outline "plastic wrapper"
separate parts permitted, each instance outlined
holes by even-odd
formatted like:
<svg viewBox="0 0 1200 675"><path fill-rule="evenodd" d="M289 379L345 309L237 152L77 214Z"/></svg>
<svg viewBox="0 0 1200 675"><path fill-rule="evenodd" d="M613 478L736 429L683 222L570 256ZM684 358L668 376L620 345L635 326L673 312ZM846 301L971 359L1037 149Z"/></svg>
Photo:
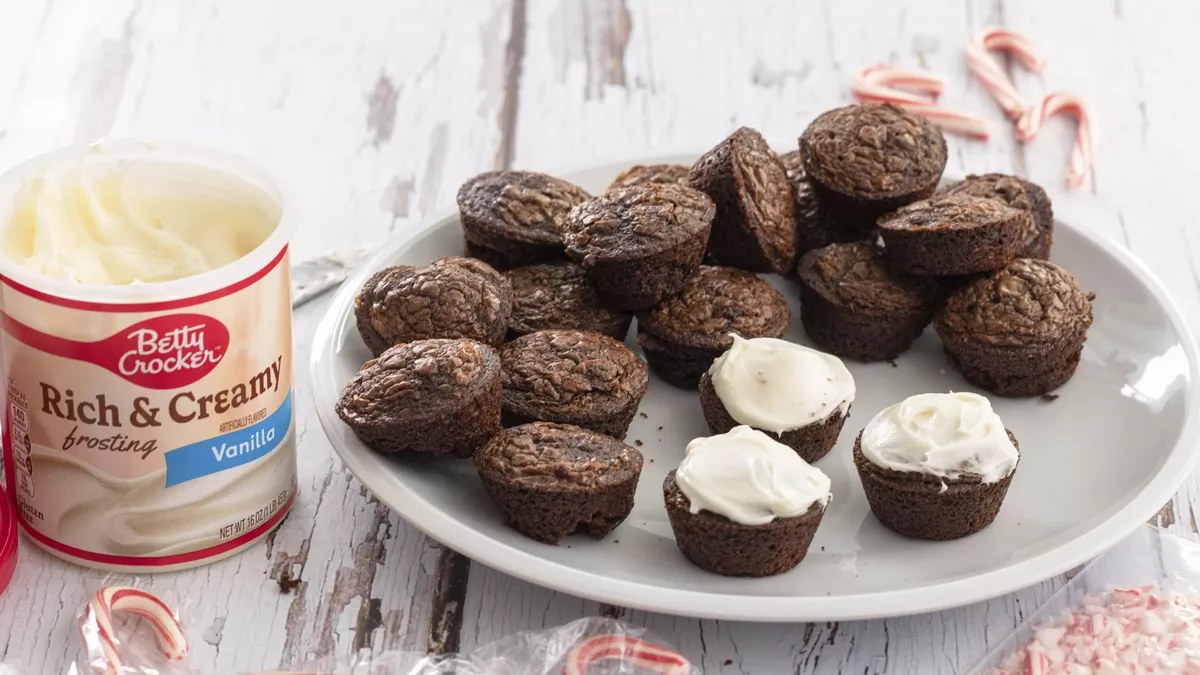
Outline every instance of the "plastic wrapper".
<svg viewBox="0 0 1200 675"><path fill-rule="evenodd" d="M124 575L112 575L104 577L89 578L86 583L86 598L76 617L81 648L75 663L68 670L69 675L208 675L208 671L191 658L187 629L191 603L170 585L147 578Z"/></svg>
<svg viewBox="0 0 1200 675"><path fill-rule="evenodd" d="M662 640L637 627L610 619L585 618L554 628L514 634L465 654L434 655L406 652L364 652L348 657L327 659L243 675L699 675L698 671ZM188 641L200 639L189 619L191 605L170 586L140 577L113 576L88 582L87 601L76 616L82 645L77 659L67 672L71 675L216 675L209 664L200 663L191 654Z"/></svg>
<svg viewBox="0 0 1200 675"><path fill-rule="evenodd" d="M1103 555L1088 564L1017 629L995 647L968 675L1112 675L1174 673L1200 673L1200 545L1147 525Z"/></svg>
<svg viewBox="0 0 1200 675"><path fill-rule="evenodd" d="M555 628L517 633L464 654L438 656L393 652L372 655L365 653L347 659L333 659L247 675L697 675L701 672L664 642L643 629L610 619L584 618Z"/></svg>

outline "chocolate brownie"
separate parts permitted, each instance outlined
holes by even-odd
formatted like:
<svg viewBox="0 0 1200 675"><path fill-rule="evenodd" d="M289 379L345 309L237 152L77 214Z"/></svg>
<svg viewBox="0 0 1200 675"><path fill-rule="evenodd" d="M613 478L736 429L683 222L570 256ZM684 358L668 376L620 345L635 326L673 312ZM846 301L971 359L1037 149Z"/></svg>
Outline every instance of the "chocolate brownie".
<svg viewBox="0 0 1200 675"><path fill-rule="evenodd" d="M512 315L508 328L509 340L536 331L550 329L575 329L602 333L623 342L632 321L632 314L614 309L603 304L599 294L582 267L575 263L561 262L518 267L505 273L512 287L513 301Z"/></svg>
<svg viewBox="0 0 1200 675"><path fill-rule="evenodd" d="M816 503L800 516L777 518L762 525L745 525L706 510L691 514L691 502L675 482L676 471L671 471L664 481L663 488L666 510L679 548L686 558L703 569L728 576L764 577L784 573L796 567L806 555L827 507Z"/></svg>
<svg viewBox="0 0 1200 675"><path fill-rule="evenodd" d="M999 511L1016 471L993 483L984 483L977 477L941 478L921 473L886 469L873 464L864 455L861 448L862 432L855 441L852 457L872 512L884 527L904 536L932 540L953 540L975 533L992 523ZM1019 448L1016 437L1008 430L1009 439Z"/></svg>
<svg viewBox="0 0 1200 675"><path fill-rule="evenodd" d="M1033 217L1034 229L1025 247L1019 252L1018 257L1048 259L1053 240L1054 218L1050 199L1041 187L1020 177L996 173L980 175L968 175L966 179L941 190L941 194L961 194L996 199L1014 208L1030 212Z"/></svg>
<svg viewBox="0 0 1200 675"><path fill-rule="evenodd" d="M336 405L338 415L365 445L383 453L415 452L462 457L469 456L501 430L501 361L492 347L469 339L431 339L411 342L390 348L376 359L367 362L345 388Z"/></svg>
<svg viewBox="0 0 1200 675"><path fill-rule="evenodd" d="M507 429L501 432L475 454L474 462L487 492L503 513L507 524L525 536L549 544L555 544L564 537L580 531L597 539L603 538L624 521L632 509L637 484L643 464L642 453L611 437L570 425L537 422Z"/></svg>
<svg viewBox="0 0 1200 675"><path fill-rule="evenodd" d="M997 200L961 194L937 196L907 205L881 218L878 223L888 259L897 270L914 274L935 275L961 275L997 269L1016 257L1027 245L1034 227L1031 212L1012 208Z"/></svg>
<svg viewBox="0 0 1200 675"><path fill-rule="evenodd" d="M799 456L807 462L812 463L827 455L836 443L845 421L849 416L849 405L845 411L835 411L819 422L773 435L777 441L795 450ZM702 410L706 421L713 434L723 434L742 424L733 419L714 388L710 375L706 372L702 376L699 383L699 394Z"/></svg>
<svg viewBox="0 0 1200 675"><path fill-rule="evenodd" d="M700 158L691 169L690 185L708 194L716 204L716 214L707 251L716 264L737 267L756 272L791 274L796 254L795 207L785 168L776 154L757 131L743 126Z"/></svg>
<svg viewBox="0 0 1200 675"><path fill-rule="evenodd" d="M688 279L680 292L651 310L638 314L638 340L652 369L667 382L682 388L696 388L701 376L718 356L732 344L731 332L746 338L783 336L790 322L790 311L782 294L767 282L746 271L730 267L702 266Z"/></svg>
<svg viewBox="0 0 1200 675"><path fill-rule="evenodd" d="M379 271L368 279L355 302L356 327L372 354L377 356L394 345L421 339L464 337L495 345L503 343L512 311L512 292L508 280L485 263L474 259L445 257L425 266L395 266Z"/></svg>
<svg viewBox="0 0 1200 675"><path fill-rule="evenodd" d="M941 131L928 121L888 103L878 104L871 103L844 107L825 112L814 120L799 139L799 146L809 178L828 217L843 231L864 233L873 229L879 216L912 202L930 196L937 187L947 160L947 146Z"/></svg>
<svg viewBox="0 0 1200 675"><path fill-rule="evenodd" d="M503 372L503 410L505 427L535 421L545 421L576 425L618 438L624 437L649 384L647 367L637 355L618 341L602 334L568 330L549 330L531 333L509 342L500 350Z"/></svg>
<svg viewBox="0 0 1200 675"><path fill-rule="evenodd" d="M675 184L683 186L689 186L689 175L691 167L678 164L656 164L652 165L636 165L624 171L609 185L609 189L649 184Z"/></svg>
<svg viewBox="0 0 1200 675"><path fill-rule="evenodd" d="M624 310L645 309L678 292L684 281L699 265L707 243L715 211L714 203L705 194L687 187L669 184L650 184L615 189L575 207L562 224L568 255L582 265L608 305Z"/></svg>
<svg viewBox="0 0 1200 675"><path fill-rule="evenodd" d="M904 275L894 271L877 245L866 242L834 244L805 253L798 267L798 279L801 291L801 319L807 333L818 347L833 354L865 362L891 360L907 350L932 319L938 298L938 286L929 278Z"/></svg>
<svg viewBox="0 0 1200 675"><path fill-rule="evenodd" d="M499 270L527 264L565 259L564 248L559 229L563 220L572 207L590 198L589 194L574 184L543 174L524 171L492 171L473 177L460 187L457 196L467 256L481 258Z"/></svg>
<svg viewBox="0 0 1200 675"><path fill-rule="evenodd" d="M792 188L796 229L796 256L801 256L808 251L839 241L848 240L874 235L875 231L871 230L869 234L861 235L836 227L820 207L819 200L804 168L802 155L798 150L779 155Z"/></svg>
<svg viewBox="0 0 1200 675"><path fill-rule="evenodd" d="M1093 320L1091 302L1070 274L1051 262L1035 259L1016 259L1000 269L980 277L951 294L937 313L934 323L950 361L970 383L1002 396L1035 396L1047 393L1063 385L1073 374L1079 361L1086 333Z"/></svg>

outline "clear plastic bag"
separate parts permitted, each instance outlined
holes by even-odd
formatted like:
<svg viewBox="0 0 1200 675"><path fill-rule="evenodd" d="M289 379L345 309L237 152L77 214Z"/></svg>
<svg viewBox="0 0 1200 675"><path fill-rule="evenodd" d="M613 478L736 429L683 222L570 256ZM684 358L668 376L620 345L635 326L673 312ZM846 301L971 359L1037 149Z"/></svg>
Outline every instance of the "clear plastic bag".
<svg viewBox="0 0 1200 675"><path fill-rule="evenodd" d="M364 653L352 658L328 659L298 666L249 675L699 675L700 671L690 665L686 659L644 630L611 619L585 618L555 628L517 633L482 647L468 654L436 656L392 652L374 655Z"/></svg>
<svg viewBox="0 0 1200 675"><path fill-rule="evenodd" d="M189 656L189 644L185 630L190 603L170 586L156 583L146 578L116 575L95 579L87 581L87 599L76 616L82 646L79 657L68 671L69 675L204 675L206 671L194 664Z"/></svg>
<svg viewBox="0 0 1200 675"><path fill-rule="evenodd" d="M605 618L585 618L554 628L514 634L465 654L438 656L406 652L360 653L350 657L334 658L246 675L698 675L685 658L643 629ZM213 675L212 669L190 657L188 642L190 604L170 586L138 577L112 576L88 581L88 599L76 617L83 646L76 661L67 672L71 675Z"/></svg>
<svg viewBox="0 0 1200 675"><path fill-rule="evenodd" d="M1010 635L999 644L967 675L1006 675L1011 672L1064 674L1121 675L1128 673L1200 673L1200 545L1151 526L1144 526L1112 549L1087 565ZM1114 635L1120 635L1117 648L1105 655L1102 667L1069 667L1065 664L1106 649Z"/></svg>

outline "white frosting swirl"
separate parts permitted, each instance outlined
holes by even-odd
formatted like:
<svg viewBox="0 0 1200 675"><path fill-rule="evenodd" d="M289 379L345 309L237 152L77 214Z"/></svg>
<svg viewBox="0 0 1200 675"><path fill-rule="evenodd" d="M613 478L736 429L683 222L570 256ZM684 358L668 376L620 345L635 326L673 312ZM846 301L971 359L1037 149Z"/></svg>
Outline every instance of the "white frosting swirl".
<svg viewBox="0 0 1200 675"><path fill-rule="evenodd" d="M687 445L686 454L676 473L676 483L690 502L690 512L695 513L706 510L745 525L763 525L775 519L804 515L815 503L823 507L830 499L830 480L823 472L804 461L794 450L747 426L738 426L727 433L693 440Z"/></svg>
<svg viewBox="0 0 1200 675"><path fill-rule="evenodd" d="M732 334L733 345L713 363L709 370L714 390L731 417L738 423L778 434L821 422L836 411L845 413L855 396L855 384L851 374L839 358L810 348L775 338L744 339Z"/></svg>
<svg viewBox="0 0 1200 675"><path fill-rule="evenodd" d="M918 394L883 410L871 420L862 433L861 450L865 458L877 466L897 471L916 472L941 478L955 479L965 475L978 476L985 483L998 482L1012 473L1018 462L1019 454L999 417L993 410L987 398L973 393Z"/></svg>
<svg viewBox="0 0 1200 675"><path fill-rule="evenodd" d="M47 167L27 180L17 192L0 239L0 254L39 274L85 284L125 284L168 281L194 275L231 263L247 254L268 238L280 221L280 210L267 193L230 173L198 165L152 160L137 161L108 159L98 149L78 161Z"/></svg>

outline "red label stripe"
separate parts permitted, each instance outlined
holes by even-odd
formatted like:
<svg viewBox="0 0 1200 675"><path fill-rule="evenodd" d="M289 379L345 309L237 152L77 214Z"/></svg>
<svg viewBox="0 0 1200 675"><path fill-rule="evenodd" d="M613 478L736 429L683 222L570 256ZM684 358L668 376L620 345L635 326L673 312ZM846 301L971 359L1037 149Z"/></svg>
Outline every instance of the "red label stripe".
<svg viewBox="0 0 1200 675"><path fill-rule="evenodd" d="M109 303L68 299L40 291L19 283L4 275L0 275L0 281L12 289L25 295L54 305L71 309L114 312L150 312L180 309L222 298L249 287L270 273L284 258L289 250L286 244L271 262L253 275L225 287L200 295L168 301L137 303Z"/></svg>
<svg viewBox="0 0 1200 675"><path fill-rule="evenodd" d="M132 567L161 567L189 563L214 557L237 548L248 543L271 529L287 514L295 499L295 490L284 506L264 524L241 536L213 547L193 552L164 556L149 556L145 557L112 555L92 552L70 546L54 540L32 528L24 519L20 519L23 530L30 536L49 548L64 554L83 560L96 563Z"/></svg>

